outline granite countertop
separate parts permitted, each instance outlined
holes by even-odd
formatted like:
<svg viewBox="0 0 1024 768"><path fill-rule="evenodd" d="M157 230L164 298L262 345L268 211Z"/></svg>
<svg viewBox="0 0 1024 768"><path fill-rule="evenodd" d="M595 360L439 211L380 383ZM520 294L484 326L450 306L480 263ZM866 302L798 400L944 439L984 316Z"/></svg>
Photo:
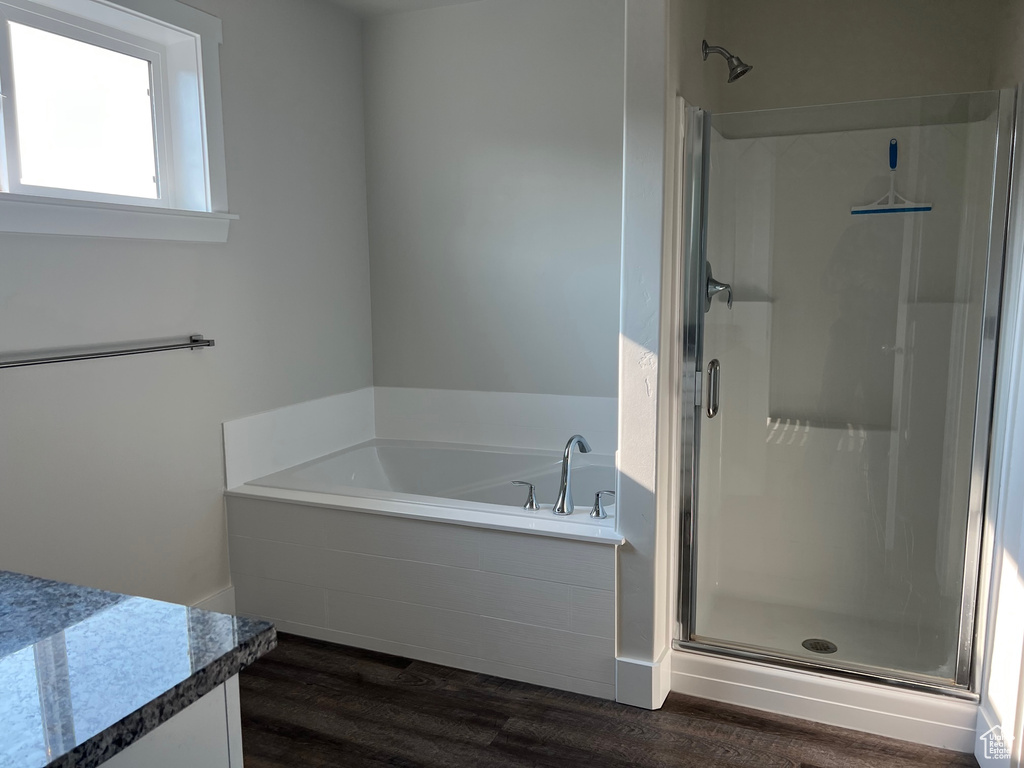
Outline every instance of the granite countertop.
<svg viewBox="0 0 1024 768"><path fill-rule="evenodd" d="M39 768L50 766L89 768L101 764L276 647L276 633L272 624L164 602L81 587L0 570L0 768Z"/></svg>

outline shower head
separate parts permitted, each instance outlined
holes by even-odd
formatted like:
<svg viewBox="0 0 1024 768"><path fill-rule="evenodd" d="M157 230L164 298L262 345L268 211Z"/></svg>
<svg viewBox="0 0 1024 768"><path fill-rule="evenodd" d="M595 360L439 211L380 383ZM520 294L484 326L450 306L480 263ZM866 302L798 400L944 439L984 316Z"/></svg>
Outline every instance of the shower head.
<svg viewBox="0 0 1024 768"><path fill-rule="evenodd" d="M726 60L729 70L729 74L728 83L732 83L750 71L753 67L744 63L739 57L733 55L723 48L718 46L709 46L705 39L702 43L702 51L703 59L706 61L710 53L717 53L723 56Z"/></svg>

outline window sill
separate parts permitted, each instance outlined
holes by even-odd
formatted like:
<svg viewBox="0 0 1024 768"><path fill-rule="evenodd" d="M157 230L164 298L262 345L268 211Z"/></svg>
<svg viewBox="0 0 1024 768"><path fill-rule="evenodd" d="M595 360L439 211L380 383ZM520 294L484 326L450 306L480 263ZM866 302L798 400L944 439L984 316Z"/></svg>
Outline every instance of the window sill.
<svg viewBox="0 0 1024 768"><path fill-rule="evenodd" d="M180 210L37 197L5 193L0 195L0 232L15 233L213 243L227 242L230 222L239 218L235 214Z"/></svg>

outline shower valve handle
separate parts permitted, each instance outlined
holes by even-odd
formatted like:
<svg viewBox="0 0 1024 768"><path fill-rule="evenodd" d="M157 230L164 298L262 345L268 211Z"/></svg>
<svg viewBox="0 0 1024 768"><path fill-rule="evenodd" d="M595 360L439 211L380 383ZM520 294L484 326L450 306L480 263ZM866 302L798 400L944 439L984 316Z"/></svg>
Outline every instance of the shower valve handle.
<svg viewBox="0 0 1024 768"><path fill-rule="evenodd" d="M720 282L713 277L712 270L709 262L707 265L707 276L705 296L705 312L709 312L714 296L723 291L727 292L727 306L731 310L733 302L733 294L731 284Z"/></svg>
<svg viewBox="0 0 1024 768"><path fill-rule="evenodd" d="M525 509L532 511L538 511L540 508L536 499L535 488L534 484L524 481L517 480L510 483L514 485L525 486L529 487L527 500L523 507Z"/></svg>

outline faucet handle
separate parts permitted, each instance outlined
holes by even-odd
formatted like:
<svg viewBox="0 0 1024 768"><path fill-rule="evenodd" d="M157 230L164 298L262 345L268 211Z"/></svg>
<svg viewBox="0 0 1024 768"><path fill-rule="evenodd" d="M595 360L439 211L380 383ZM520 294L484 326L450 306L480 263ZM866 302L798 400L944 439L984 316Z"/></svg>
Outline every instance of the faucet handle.
<svg viewBox="0 0 1024 768"><path fill-rule="evenodd" d="M608 496L615 497L615 492L611 490L600 490L595 495L594 505L590 513L590 518L601 519L607 519L607 514L605 508L604 509L603 497Z"/></svg>
<svg viewBox="0 0 1024 768"><path fill-rule="evenodd" d="M536 499L535 488L534 484L525 481L517 480L510 483L514 485L525 486L529 488L527 500L523 507L525 509L532 511L536 511L540 509Z"/></svg>

